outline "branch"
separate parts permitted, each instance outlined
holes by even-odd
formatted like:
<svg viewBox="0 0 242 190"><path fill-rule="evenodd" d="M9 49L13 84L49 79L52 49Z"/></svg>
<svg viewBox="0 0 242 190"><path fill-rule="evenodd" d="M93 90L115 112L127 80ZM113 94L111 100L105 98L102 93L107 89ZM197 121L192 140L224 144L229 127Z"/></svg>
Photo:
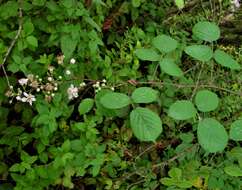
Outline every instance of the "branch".
<svg viewBox="0 0 242 190"><path fill-rule="evenodd" d="M184 150L184 151L177 154L168 160L165 161L158 164L156 164L152 166L153 168L154 169L158 167L163 167L161 166L167 165L172 162L174 161L185 154L186 153L190 152L194 149L193 148L197 146L197 144L194 144L194 145Z"/></svg>
<svg viewBox="0 0 242 190"><path fill-rule="evenodd" d="M7 82L9 87L11 86L9 81L7 73L5 69L4 65L6 62L13 48L16 43L16 42L18 39L22 30L23 21L22 19L23 15L22 10L22 6L23 0L20 0L19 3L20 4L19 11L19 27L17 32L9 47L8 48L7 52L6 53L0 66L2 69Z"/></svg>

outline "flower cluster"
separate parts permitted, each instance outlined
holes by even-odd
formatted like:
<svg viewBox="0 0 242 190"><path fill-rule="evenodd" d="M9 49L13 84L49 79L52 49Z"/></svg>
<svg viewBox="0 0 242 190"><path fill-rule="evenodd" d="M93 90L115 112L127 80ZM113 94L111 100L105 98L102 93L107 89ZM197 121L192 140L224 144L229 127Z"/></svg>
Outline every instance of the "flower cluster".
<svg viewBox="0 0 242 190"><path fill-rule="evenodd" d="M37 75L30 74L25 78L20 78L18 81L17 91L16 93L11 85L11 88L7 91L6 96L11 97L10 103L12 103L13 99L16 99L17 101L29 103L31 106L36 100L36 99L35 95L39 93L44 95L45 99L47 102L51 102L51 101L55 95L55 94L59 89L59 84L66 81L61 80L64 78L61 76L56 76L55 73L55 67L53 66L49 66L48 69L47 73L44 77L40 77ZM79 97L79 91L83 89L86 85L86 83L85 82L81 82L78 87L71 83L66 92L69 100L72 100ZM103 88L108 88L114 91L114 87L111 87L107 86L107 82L106 79L104 79L100 81L96 81L92 86L94 89L96 94L98 92ZM59 64L63 64L64 59L64 55L61 54L57 56L57 63ZM76 60L73 58L71 58L69 63L72 64L76 64ZM67 69L67 70L64 71L65 75L70 75L71 71Z"/></svg>
<svg viewBox="0 0 242 190"><path fill-rule="evenodd" d="M96 82L92 85L95 91L95 93L98 93L102 88L110 88L113 92L115 90L114 87L109 87L107 86L107 82L106 79L101 80L103 81L98 81Z"/></svg>
<svg viewBox="0 0 242 190"><path fill-rule="evenodd" d="M23 102L27 102L28 103L32 106L32 104L35 100L36 102L36 99L34 95L26 93L27 92L24 92L16 96L16 100Z"/></svg>

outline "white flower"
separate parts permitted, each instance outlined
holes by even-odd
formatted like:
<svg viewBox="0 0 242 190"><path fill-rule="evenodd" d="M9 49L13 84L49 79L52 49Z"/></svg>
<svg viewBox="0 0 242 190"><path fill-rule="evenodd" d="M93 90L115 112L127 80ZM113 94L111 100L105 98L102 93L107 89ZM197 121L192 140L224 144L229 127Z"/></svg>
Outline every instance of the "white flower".
<svg viewBox="0 0 242 190"><path fill-rule="evenodd" d="M102 82L105 83L107 82L106 79L103 79Z"/></svg>
<svg viewBox="0 0 242 190"><path fill-rule="evenodd" d="M26 85L27 85L28 81L28 78L21 78L23 79L19 79L18 81L21 86Z"/></svg>
<svg viewBox="0 0 242 190"><path fill-rule="evenodd" d="M83 82L81 84L80 82L80 87L83 87L87 85L85 84L87 83Z"/></svg>
<svg viewBox="0 0 242 190"><path fill-rule="evenodd" d="M73 84L71 84L69 88L67 90L68 95L68 99L71 100L78 97L78 89L76 86L75 88Z"/></svg>
<svg viewBox="0 0 242 190"><path fill-rule="evenodd" d="M73 57L70 61L70 64L75 64L76 62L76 61Z"/></svg>
<svg viewBox="0 0 242 190"><path fill-rule="evenodd" d="M66 72L66 75L70 75L71 73L71 71L70 70L66 70L65 74Z"/></svg>
<svg viewBox="0 0 242 190"><path fill-rule="evenodd" d="M54 91L57 91L59 89L56 87L54 87Z"/></svg>
<svg viewBox="0 0 242 190"><path fill-rule="evenodd" d="M52 77L48 77L48 81L52 82L51 81L53 80Z"/></svg>
<svg viewBox="0 0 242 190"><path fill-rule="evenodd" d="M239 8L240 6L240 1L238 0L233 0L232 3L236 8Z"/></svg>
<svg viewBox="0 0 242 190"><path fill-rule="evenodd" d="M62 77L62 76L58 76L58 77L61 81Z"/></svg>
<svg viewBox="0 0 242 190"><path fill-rule="evenodd" d="M25 96L21 98L21 99L22 102L26 102L30 104L32 107L32 103L35 101L36 101L36 100L35 96L31 94L27 94L25 91L23 94Z"/></svg>
<svg viewBox="0 0 242 190"><path fill-rule="evenodd" d="M111 90L114 91L116 89L113 87L111 87Z"/></svg>
<svg viewBox="0 0 242 190"><path fill-rule="evenodd" d="M16 100L21 101L22 100L20 96L18 96L17 95Z"/></svg>

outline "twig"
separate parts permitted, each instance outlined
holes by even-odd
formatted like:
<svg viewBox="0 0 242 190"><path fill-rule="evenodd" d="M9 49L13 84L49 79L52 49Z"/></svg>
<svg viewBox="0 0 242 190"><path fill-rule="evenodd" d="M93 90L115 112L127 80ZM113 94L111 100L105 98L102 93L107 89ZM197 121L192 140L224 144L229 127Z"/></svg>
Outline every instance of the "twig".
<svg viewBox="0 0 242 190"><path fill-rule="evenodd" d="M153 144L147 148L138 155L136 156L135 161L138 159L147 152L151 150L155 147L155 144Z"/></svg>
<svg viewBox="0 0 242 190"><path fill-rule="evenodd" d="M202 65L199 72L196 83L195 87L193 91L190 99L191 99L191 101L194 96L197 90L199 83L202 72L203 68L203 63Z"/></svg>
<svg viewBox="0 0 242 190"><path fill-rule="evenodd" d="M16 43L16 42L18 39L22 30L22 26L23 22L22 19L23 15L22 10L22 2L23 4L22 0L20 0L19 3L20 4L19 11L19 27L17 32L9 47L8 48L7 52L6 53L0 66L1 66L2 69L8 85L10 89L11 84L10 86L10 84L7 73L5 69L4 65L6 62L13 48Z"/></svg>
<svg viewBox="0 0 242 190"><path fill-rule="evenodd" d="M165 166L163 165L168 165L170 163L174 161L186 153L192 151L195 146L196 148L197 144L194 144L194 145L186 149L182 152L179 153L173 157L166 161L162 162L158 164L156 164L152 166L153 168L154 169L158 167Z"/></svg>
<svg viewBox="0 0 242 190"><path fill-rule="evenodd" d="M126 189L128 190L135 185L137 185L146 181L143 179L141 180L140 180L136 182L129 185Z"/></svg>

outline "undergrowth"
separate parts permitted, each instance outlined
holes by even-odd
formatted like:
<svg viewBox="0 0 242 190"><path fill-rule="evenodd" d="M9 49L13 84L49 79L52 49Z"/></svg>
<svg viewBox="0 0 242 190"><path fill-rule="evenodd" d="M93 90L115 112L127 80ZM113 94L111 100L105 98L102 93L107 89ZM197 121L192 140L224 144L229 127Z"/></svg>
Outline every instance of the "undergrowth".
<svg viewBox="0 0 242 190"><path fill-rule="evenodd" d="M0 190L12 189L17 190L87 189L152 190L164 189L171 190L185 189L214 190L239 190L242 186L242 73L241 69L242 53L241 41L233 44L227 35L225 26L234 26L237 32L241 9L235 1L192 1L174 0L158 1L134 0L130 1L112 0L62 0L58 1L50 0L0 0L0 87Z"/></svg>

